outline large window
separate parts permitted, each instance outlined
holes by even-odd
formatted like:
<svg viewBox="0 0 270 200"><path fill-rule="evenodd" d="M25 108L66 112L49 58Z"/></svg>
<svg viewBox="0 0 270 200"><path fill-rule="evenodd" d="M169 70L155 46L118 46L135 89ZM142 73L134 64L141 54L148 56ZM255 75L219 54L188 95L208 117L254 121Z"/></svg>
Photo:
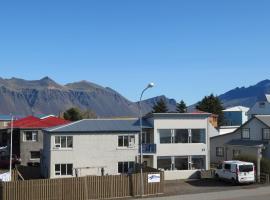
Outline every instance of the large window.
<svg viewBox="0 0 270 200"><path fill-rule="evenodd" d="M192 169L205 169L205 156L192 156Z"/></svg>
<svg viewBox="0 0 270 200"><path fill-rule="evenodd" d="M167 129L160 129L159 132L160 138L160 142L161 144L180 143L206 143L206 136L205 129L173 129L175 130Z"/></svg>
<svg viewBox="0 0 270 200"><path fill-rule="evenodd" d="M167 170L172 170L172 158L170 157L158 157L157 160L157 168Z"/></svg>
<svg viewBox="0 0 270 200"><path fill-rule="evenodd" d="M188 129L176 129L174 132L174 143L188 143L189 141L189 133Z"/></svg>
<svg viewBox="0 0 270 200"><path fill-rule="evenodd" d="M55 147L58 148L73 148L73 136L55 136Z"/></svg>
<svg viewBox="0 0 270 200"><path fill-rule="evenodd" d="M270 140L270 129L266 128L268 129L263 129L263 139L266 140Z"/></svg>
<svg viewBox="0 0 270 200"><path fill-rule="evenodd" d="M192 129L191 132L191 143L204 143L206 142L205 129Z"/></svg>
<svg viewBox="0 0 270 200"><path fill-rule="evenodd" d="M160 129L159 132L160 138L160 142L161 144L168 143L172 143L172 131L169 129Z"/></svg>
<svg viewBox="0 0 270 200"><path fill-rule="evenodd" d="M216 156L219 157L224 157L224 147L216 147Z"/></svg>
<svg viewBox="0 0 270 200"><path fill-rule="evenodd" d="M242 131L242 139L250 139L250 129L248 128L243 128Z"/></svg>
<svg viewBox="0 0 270 200"><path fill-rule="evenodd" d="M32 151L30 152L31 156L31 159L34 159L32 160L36 159L40 159L40 151Z"/></svg>
<svg viewBox="0 0 270 200"><path fill-rule="evenodd" d="M131 173L134 169L134 162L118 162L118 173Z"/></svg>
<svg viewBox="0 0 270 200"><path fill-rule="evenodd" d="M158 169L162 169L166 171L175 170L188 170L201 169L205 169L205 156L160 156L162 157L157 157L157 167Z"/></svg>
<svg viewBox="0 0 270 200"><path fill-rule="evenodd" d="M174 170L188 170L188 157L175 157L174 160Z"/></svg>
<svg viewBox="0 0 270 200"><path fill-rule="evenodd" d="M38 141L38 131L25 131L23 135L23 140L26 141L30 141L34 142Z"/></svg>
<svg viewBox="0 0 270 200"><path fill-rule="evenodd" d="M123 136L118 136L118 147L134 147L135 145L135 136L133 135L125 135Z"/></svg>
<svg viewBox="0 0 270 200"><path fill-rule="evenodd" d="M68 175L72 176L73 174L73 164L55 164L55 175L58 176L68 176Z"/></svg>

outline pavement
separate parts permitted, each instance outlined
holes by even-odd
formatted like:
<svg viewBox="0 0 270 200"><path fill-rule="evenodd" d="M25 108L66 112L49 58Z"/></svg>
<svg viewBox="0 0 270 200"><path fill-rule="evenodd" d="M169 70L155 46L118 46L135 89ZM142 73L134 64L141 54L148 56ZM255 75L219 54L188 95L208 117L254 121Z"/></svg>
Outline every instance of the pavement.
<svg viewBox="0 0 270 200"><path fill-rule="evenodd" d="M191 194L182 195L170 196L163 197L147 198L147 200L153 200L157 198L161 200L255 200L253 199L260 200L266 200L270 199L270 186L265 186L263 187L258 187L254 188L229 190L216 192L203 193Z"/></svg>

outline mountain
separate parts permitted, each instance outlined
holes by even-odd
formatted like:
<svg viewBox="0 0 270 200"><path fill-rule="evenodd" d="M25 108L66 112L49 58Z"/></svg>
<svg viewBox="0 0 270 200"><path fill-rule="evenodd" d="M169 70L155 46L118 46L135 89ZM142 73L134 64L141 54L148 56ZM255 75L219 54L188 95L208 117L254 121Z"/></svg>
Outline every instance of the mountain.
<svg viewBox="0 0 270 200"><path fill-rule="evenodd" d="M37 114L41 113L46 114L58 114L72 107L78 107L84 110L91 109L100 117L138 116L138 103L130 101L114 90L108 87L104 87L87 81L76 82L63 85L57 83L48 77L41 78L43 79L30 81L16 78L6 79L0 78L0 113L5 114L13 113L22 115ZM159 96L142 102L142 109L144 114L150 112L154 103L158 101L160 98L164 98L167 103L170 110L174 112L176 103L174 99L169 99L164 96Z"/></svg>
<svg viewBox="0 0 270 200"><path fill-rule="evenodd" d="M247 87L242 87L240 88L238 87L223 94L219 96L219 97L223 103L223 106L227 108L230 107L240 105L248 107L252 107L256 102L258 100L262 99L266 93L270 93L270 80L267 79L260 82L255 85Z"/></svg>

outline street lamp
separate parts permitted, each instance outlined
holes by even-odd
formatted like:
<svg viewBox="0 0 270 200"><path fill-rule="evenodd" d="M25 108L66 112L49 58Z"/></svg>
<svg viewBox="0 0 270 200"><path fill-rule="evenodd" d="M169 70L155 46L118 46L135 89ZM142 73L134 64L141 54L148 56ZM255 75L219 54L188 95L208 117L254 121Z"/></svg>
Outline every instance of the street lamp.
<svg viewBox="0 0 270 200"><path fill-rule="evenodd" d="M11 122L10 127L11 125L11 129L10 132L11 130L10 135L10 161L9 165L10 164L9 168L10 176L10 182L12 178L12 158L13 150L12 152L13 144L13 140L12 142L13 138L13 117L11 114Z"/></svg>
<svg viewBox="0 0 270 200"><path fill-rule="evenodd" d="M142 142L142 110L141 103L144 92L148 89L154 87L154 83L149 83L146 88L142 91L140 98L139 105L139 110L140 126L140 149L139 147L140 151L140 177L141 185L140 183L141 187L141 197L143 197L144 193L143 176L143 168L142 170L143 164L143 159Z"/></svg>

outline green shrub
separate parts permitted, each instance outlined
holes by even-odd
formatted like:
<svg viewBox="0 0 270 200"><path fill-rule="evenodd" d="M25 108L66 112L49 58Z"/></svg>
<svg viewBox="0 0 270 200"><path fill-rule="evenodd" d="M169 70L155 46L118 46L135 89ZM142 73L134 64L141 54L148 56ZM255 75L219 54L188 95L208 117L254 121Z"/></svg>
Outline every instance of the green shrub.
<svg viewBox="0 0 270 200"><path fill-rule="evenodd" d="M256 156L246 155L240 155L238 156L233 158L234 160L238 160L242 161L251 162L255 164L256 167L257 165L257 158ZM270 160L265 158L262 158L261 161L261 172L264 173L270 174Z"/></svg>

